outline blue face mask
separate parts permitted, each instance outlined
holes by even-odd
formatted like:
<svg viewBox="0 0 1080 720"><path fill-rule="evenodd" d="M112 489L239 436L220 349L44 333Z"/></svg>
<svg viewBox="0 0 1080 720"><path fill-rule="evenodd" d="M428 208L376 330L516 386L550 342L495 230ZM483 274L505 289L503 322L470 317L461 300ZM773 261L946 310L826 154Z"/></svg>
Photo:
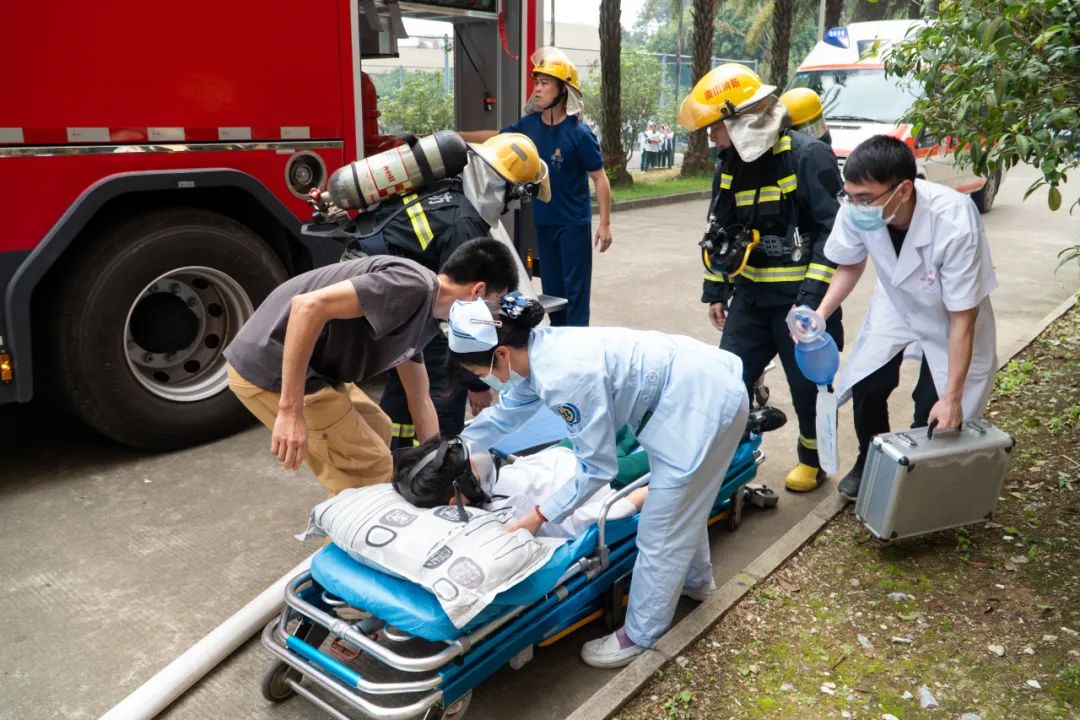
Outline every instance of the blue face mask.
<svg viewBox="0 0 1080 720"><path fill-rule="evenodd" d="M897 215L895 210L888 218L884 217L884 209L896 193L900 186L898 185L882 205L859 205L852 203L848 203L848 215L853 225L858 229L864 231L874 231L885 227Z"/></svg>

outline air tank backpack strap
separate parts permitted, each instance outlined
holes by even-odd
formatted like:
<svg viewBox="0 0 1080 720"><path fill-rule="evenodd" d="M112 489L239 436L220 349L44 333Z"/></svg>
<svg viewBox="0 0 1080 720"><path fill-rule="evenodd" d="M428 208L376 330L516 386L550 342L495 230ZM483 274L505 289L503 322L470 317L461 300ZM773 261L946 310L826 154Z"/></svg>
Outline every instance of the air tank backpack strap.
<svg viewBox="0 0 1080 720"><path fill-rule="evenodd" d="M423 178L425 187L431 187L437 183L435 178L425 153L416 148L418 141L417 137L410 133L399 136L408 146L412 151L418 167Z"/></svg>

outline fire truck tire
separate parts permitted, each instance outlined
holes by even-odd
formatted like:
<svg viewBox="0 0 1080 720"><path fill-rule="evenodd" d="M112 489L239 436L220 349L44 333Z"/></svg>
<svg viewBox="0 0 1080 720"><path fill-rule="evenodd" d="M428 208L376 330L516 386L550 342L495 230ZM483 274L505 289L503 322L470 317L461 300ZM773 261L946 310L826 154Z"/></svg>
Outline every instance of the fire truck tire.
<svg viewBox="0 0 1080 720"><path fill-rule="evenodd" d="M151 450L180 449L218 438L249 425L254 420L228 389L223 349L260 303L288 275L278 257L250 228L222 214L195 208L177 208L147 213L100 229L78 242L82 249L65 261L65 270L55 294L52 336L57 343L51 355L61 385L58 389L76 415L99 432L123 444Z"/></svg>

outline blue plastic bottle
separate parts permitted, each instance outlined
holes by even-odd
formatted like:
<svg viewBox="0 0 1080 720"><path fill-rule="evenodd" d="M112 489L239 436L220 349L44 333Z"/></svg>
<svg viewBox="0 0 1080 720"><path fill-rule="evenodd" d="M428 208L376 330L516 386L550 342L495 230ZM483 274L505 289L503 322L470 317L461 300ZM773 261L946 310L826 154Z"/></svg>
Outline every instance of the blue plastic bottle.
<svg viewBox="0 0 1080 720"><path fill-rule="evenodd" d="M791 309L787 317L787 322L792 334L798 341L795 347L795 357L797 365L807 379L819 386L827 386L832 383L840 363L839 351L832 337L825 330L825 321L819 313L805 305Z"/></svg>

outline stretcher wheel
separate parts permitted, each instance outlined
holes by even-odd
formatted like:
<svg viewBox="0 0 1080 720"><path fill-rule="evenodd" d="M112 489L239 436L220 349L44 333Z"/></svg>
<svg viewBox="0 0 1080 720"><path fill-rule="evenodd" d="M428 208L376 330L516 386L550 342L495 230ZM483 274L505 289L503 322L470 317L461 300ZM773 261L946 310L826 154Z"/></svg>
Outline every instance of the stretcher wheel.
<svg viewBox="0 0 1080 720"><path fill-rule="evenodd" d="M261 684L261 691L264 698L273 703L280 703L292 697L296 692L286 683L286 679L300 680L302 676L284 662L276 662L264 673Z"/></svg>
<svg viewBox="0 0 1080 720"><path fill-rule="evenodd" d="M749 488L751 504L757 507L765 509L773 508L778 505L778 497L776 493L766 486L762 485Z"/></svg>
<svg viewBox="0 0 1080 720"><path fill-rule="evenodd" d="M445 708L441 709L434 709L426 716L426 720L461 720L464 716L470 704L472 692L471 690Z"/></svg>

